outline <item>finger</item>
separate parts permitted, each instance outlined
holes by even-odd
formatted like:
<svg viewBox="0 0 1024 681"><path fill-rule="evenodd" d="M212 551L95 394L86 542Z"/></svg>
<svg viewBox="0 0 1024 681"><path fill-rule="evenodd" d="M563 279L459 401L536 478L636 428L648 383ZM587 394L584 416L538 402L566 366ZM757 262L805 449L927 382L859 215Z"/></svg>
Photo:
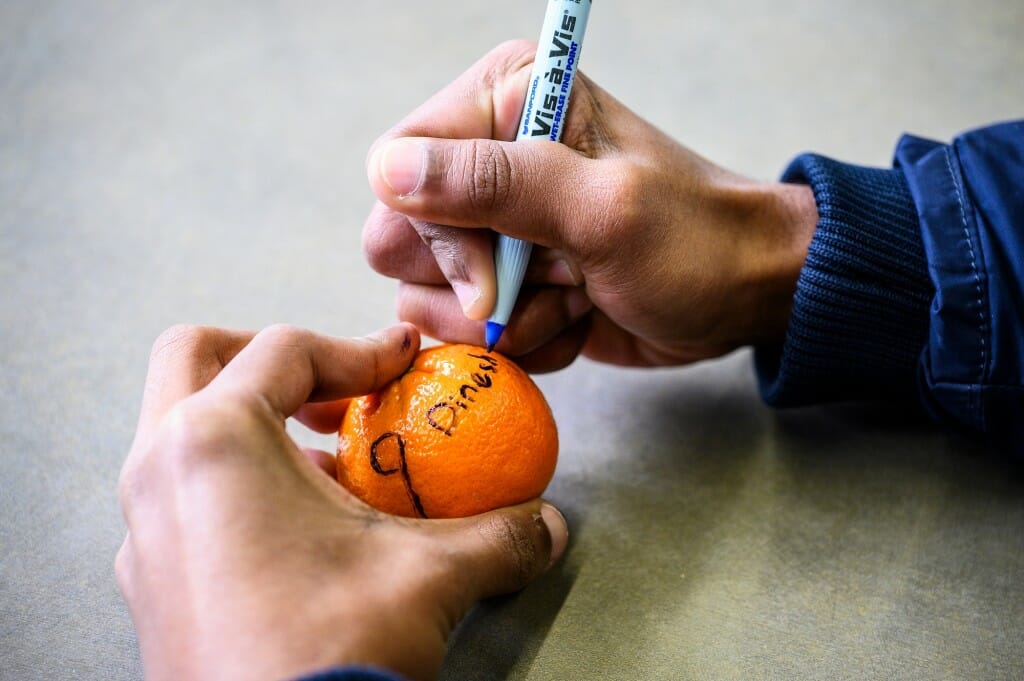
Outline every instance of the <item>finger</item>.
<svg viewBox="0 0 1024 681"><path fill-rule="evenodd" d="M515 136L537 45L527 41L510 41L499 46L480 59L458 78L440 91L381 137L371 148L368 159L381 144L398 137L419 136L450 138L488 138L512 140Z"/></svg>
<svg viewBox="0 0 1024 681"><path fill-rule="evenodd" d="M525 100L537 44L517 39L500 45L482 58L463 74L379 138L371 147L367 155L368 162L384 144L401 137L430 137L452 139L492 139L510 141L515 139ZM587 77L581 71L577 76L563 127L562 142L589 156L596 156L603 151L619 146L619 135L602 121L606 115L619 117L630 112Z"/></svg>
<svg viewBox="0 0 1024 681"><path fill-rule="evenodd" d="M371 211L364 226L362 237L362 248L369 265L381 275L415 283L436 285L448 282L436 262L430 248L420 237L408 218L378 201Z"/></svg>
<svg viewBox="0 0 1024 681"><path fill-rule="evenodd" d="M580 355L589 335L591 326L591 312L536 349L524 355L515 356L516 363L527 372L533 374L547 373L562 369L570 365Z"/></svg>
<svg viewBox="0 0 1024 681"><path fill-rule="evenodd" d="M411 325L401 324L362 338L333 338L285 325L276 325L259 332L252 340L209 386L211 393L230 395L248 395L265 401L282 419L291 415L305 402L332 400L369 393L399 375L409 366L419 348L419 332Z"/></svg>
<svg viewBox="0 0 1024 681"><path fill-rule="evenodd" d="M337 478L336 461L336 457L328 452L319 449L306 447L299 447L304 456L333 479Z"/></svg>
<svg viewBox="0 0 1024 681"><path fill-rule="evenodd" d="M598 224L605 217L603 208L592 209L604 201L592 191L609 185L594 161L563 145L552 142L507 142L484 139L456 140L407 136L384 143L375 151L368 164L369 182L378 199L393 209L414 219L466 228L489 226L502 233L546 246L572 251L577 236L572 230L573 226Z"/></svg>
<svg viewBox="0 0 1024 681"><path fill-rule="evenodd" d="M568 542L568 526L562 514L551 504L538 499L527 503L452 522L444 529L451 534L449 541L466 588L465 595L469 602L518 590L543 573L563 554Z"/></svg>
<svg viewBox="0 0 1024 681"><path fill-rule="evenodd" d="M597 362L622 366L647 367L682 365L720 356L736 348L727 345L686 344L675 342L645 339L621 327L599 310L595 309L591 315L591 329L581 353L586 357Z"/></svg>
<svg viewBox="0 0 1024 681"><path fill-rule="evenodd" d="M136 435L136 442L148 435L171 406L208 385L220 372L249 342L255 334L250 331L237 331L204 326L178 325L165 330L155 341L152 349Z"/></svg>
<svg viewBox="0 0 1024 681"><path fill-rule="evenodd" d="M525 355L548 342L588 313L593 306L584 289L576 287L529 287L522 290L516 309L496 348L500 352L509 356ZM447 342L481 344L484 340L483 324L468 319L462 314L456 296L446 287L417 285L404 283L399 286L398 301L398 317L413 323L427 335Z"/></svg>
<svg viewBox="0 0 1024 681"><path fill-rule="evenodd" d="M424 243L429 247L434 259L459 300L463 313L468 319L480 321L486 319L493 309L496 295L493 249L493 233L488 230L462 230L419 220L410 221Z"/></svg>
<svg viewBox="0 0 1024 681"><path fill-rule="evenodd" d="M412 283L435 285L445 284L449 281L441 270L430 247L426 244L409 219L378 201L368 217L363 229L362 244L365 257L372 268L382 275ZM531 284L570 286L581 286L584 281L580 266L577 261L562 250L534 247L523 282ZM451 228L465 236L479 233L474 230L461 230ZM478 267L486 268L493 259L493 253L489 249L485 255L489 264ZM469 267L470 272L476 271L474 267ZM488 232L488 239L493 239Z"/></svg>
<svg viewBox="0 0 1024 681"><path fill-rule="evenodd" d="M302 405L292 416L297 420L314 431L325 434L337 432L345 415L350 400L346 398L325 402L310 402Z"/></svg>

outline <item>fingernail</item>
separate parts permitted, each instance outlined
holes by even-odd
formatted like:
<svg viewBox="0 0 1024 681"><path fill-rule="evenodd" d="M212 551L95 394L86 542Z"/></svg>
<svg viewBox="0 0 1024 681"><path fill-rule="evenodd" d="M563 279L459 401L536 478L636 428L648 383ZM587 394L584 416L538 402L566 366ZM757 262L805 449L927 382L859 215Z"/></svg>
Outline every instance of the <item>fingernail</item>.
<svg viewBox="0 0 1024 681"><path fill-rule="evenodd" d="M552 542L551 549L551 556L549 561L548 568L552 565L561 557L564 552L568 542L568 526L564 517L556 507L546 502L543 502L540 510L541 516L548 530Z"/></svg>
<svg viewBox="0 0 1024 681"><path fill-rule="evenodd" d="M474 317L475 309L475 304L481 299L482 293L479 287L469 282L461 281L456 281L451 283L453 289L459 301L465 315L471 319L476 319L479 317Z"/></svg>
<svg viewBox="0 0 1024 681"><path fill-rule="evenodd" d="M593 308L593 303L587 294L585 289L579 287L575 287L570 289L566 295L565 302L567 312L571 320L576 320L582 317Z"/></svg>
<svg viewBox="0 0 1024 681"><path fill-rule="evenodd" d="M385 343L392 331L392 327L389 327L377 330L364 336L364 339L376 343Z"/></svg>
<svg viewBox="0 0 1024 681"><path fill-rule="evenodd" d="M367 340L381 343L394 342L399 338L398 334L401 334L401 347L404 352L412 343L413 339L413 335L416 331L415 326L407 322L401 322L397 324L377 330L363 337Z"/></svg>
<svg viewBox="0 0 1024 681"><path fill-rule="evenodd" d="M424 143L413 139L398 139L387 143L380 156L379 169L381 176L394 192L400 197L410 196L420 189L425 177L427 155Z"/></svg>

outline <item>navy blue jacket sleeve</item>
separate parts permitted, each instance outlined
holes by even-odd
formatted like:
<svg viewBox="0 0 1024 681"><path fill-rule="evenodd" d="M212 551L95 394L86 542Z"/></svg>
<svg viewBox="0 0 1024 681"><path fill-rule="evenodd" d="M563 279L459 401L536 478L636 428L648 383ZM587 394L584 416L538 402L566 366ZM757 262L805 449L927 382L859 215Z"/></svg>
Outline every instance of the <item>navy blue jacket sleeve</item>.
<svg viewBox="0 0 1024 681"><path fill-rule="evenodd" d="M358 666L351 666L347 667L337 667L316 672L302 677L295 681L404 681L404 678L393 673L374 668Z"/></svg>
<svg viewBox="0 0 1024 681"><path fill-rule="evenodd" d="M1024 454L1024 120L967 131L948 145L905 135L898 144L892 169L864 168L807 153L793 160L782 180L810 184L819 208L819 221L795 294L793 312L785 340L779 347L757 347L755 359L762 397L771 405L783 407L846 399L916 398L935 419L982 435L996 445Z"/></svg>

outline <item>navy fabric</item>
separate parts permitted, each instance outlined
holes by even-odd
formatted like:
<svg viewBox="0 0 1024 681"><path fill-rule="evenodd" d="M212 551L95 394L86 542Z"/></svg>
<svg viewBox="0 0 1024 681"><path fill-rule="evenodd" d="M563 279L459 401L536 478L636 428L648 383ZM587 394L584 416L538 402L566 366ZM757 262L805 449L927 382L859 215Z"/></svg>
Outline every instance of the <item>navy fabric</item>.
<svg viewBox="0 0 1024 681"><path fill-rule="evenodd" d="M927 307L932 295L916 214L907 184L900 172L848 165L808 153L794 160L783 176L784 181L807 183L813 188L820 217L795 293L793 310L783 348L758 348L755 354L763 399L773 406L787 407L839 400L886 398L913 399L916 361L928 335Z"/></svg>
<svg viewBox="0 0 1024 681"><path fill-rule="evenodd" d="M918 208L930 275L937 288L931 308L929 341L920 363L922 394L930 411L939 418L952 419L1024 454L1024 120L964 133L949 146L905 136L896 150L896 163L904 172Z"/></svg>
<svg viewBox="0 0 1024 681"><path fill-rule="evenodd" d="M338 667L324 670L304 676L295 681L404 681L404 677L375 668L351 666L353 667Z"/></svg>
<svg viewBox="0 0 1024 681"><path fill-rule="evenodd" d="M794 406L829 400L906 396L912 386L932 417L984 435L991 443L1024 455L1024 120L967 131L947 145L910 136L899 140L893 170L859 168L811 155L797 157L782 178L812 186L821 216L798 285L790 327L781 348L758 348L755 357L762 397L774 406ZM884 348L884 337L891 337L892 349Z"/></svg>

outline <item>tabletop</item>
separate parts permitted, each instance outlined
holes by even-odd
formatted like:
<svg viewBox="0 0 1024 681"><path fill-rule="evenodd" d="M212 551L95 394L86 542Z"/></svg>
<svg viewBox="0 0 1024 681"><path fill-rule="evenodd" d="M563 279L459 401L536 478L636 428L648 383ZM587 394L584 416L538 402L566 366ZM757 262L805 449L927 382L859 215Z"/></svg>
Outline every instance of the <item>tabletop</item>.
<svg viewBox="0 0 1024 681"><path fill-rule="evenodd" d="M364 171L365 152L377 136L504 39L537 37L545 3L388 2L6 1L0 4L0 504L0 679L130 679L142 675L134 633L111 568L125 531L116 494L117 474L131 441L150 345L161 330L180 321L252 329L283 321L338 335L361 335L393 322L395 284L371 271L362 258L359 232L373 202ZM718 360L664 370L619 369L579 360L566 370L538 377L560 425L561 461L546 496L563 509L572 531L567 557L552 571L517 595L480 603L456 630L441 677L448 679L1008 679L1024 677L1024 475L1016 465L933 426L909 408L848 403L778 413L757 398L749 349ZM864 0L688 3L599 0L592 11L580 68L625 104L700 154L751 178L774 179L792 156L807 149L859 164L886 166L903 132L939 139L1024 112L1024 4L1016 0L958 2ZM326 442L295 425L292 432L304 444Z"/></svg>

